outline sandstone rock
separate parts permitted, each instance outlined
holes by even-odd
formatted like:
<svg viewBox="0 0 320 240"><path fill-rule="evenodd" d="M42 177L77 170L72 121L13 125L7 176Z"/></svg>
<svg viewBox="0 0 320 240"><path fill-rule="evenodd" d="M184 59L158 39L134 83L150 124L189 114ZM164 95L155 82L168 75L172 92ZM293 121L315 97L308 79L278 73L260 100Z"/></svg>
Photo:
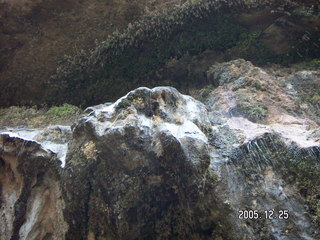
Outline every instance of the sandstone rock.
<svg viewBox="0 0 320 240"><path fill-rule="evenodd" d="M0 137L0 240L17 239L64 239L64 235L67 229L62 212L65 203L61 197L59 163L54 154L43 149L40 145L35 142L29 141L3 134Z"/></svg>

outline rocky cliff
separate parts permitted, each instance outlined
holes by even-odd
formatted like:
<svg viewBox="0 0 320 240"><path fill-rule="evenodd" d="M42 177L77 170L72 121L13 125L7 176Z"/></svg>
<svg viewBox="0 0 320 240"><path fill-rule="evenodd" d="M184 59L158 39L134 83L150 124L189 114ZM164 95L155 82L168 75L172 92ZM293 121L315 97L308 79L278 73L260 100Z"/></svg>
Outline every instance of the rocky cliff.
<svg viewBox="0 0 320 240"><path fill-rule="evenodd" d="M242 59L212 65L207 72L209 86L192 92L193 97L182 94L172 87L138 88L113 103L107 103L87 108L71 128L55 127L48 130L29 130L5 129L1 135L0 154L0 216L0 239L180 239L287 239L319 239L320 209L320 171L319 96L315 89L319 89L319 71L300 71L274 66L270 68L261 69ZM58 157L63 160L61 152L48 143L55 143L68 147L65 163L60 168Z"/></svg>

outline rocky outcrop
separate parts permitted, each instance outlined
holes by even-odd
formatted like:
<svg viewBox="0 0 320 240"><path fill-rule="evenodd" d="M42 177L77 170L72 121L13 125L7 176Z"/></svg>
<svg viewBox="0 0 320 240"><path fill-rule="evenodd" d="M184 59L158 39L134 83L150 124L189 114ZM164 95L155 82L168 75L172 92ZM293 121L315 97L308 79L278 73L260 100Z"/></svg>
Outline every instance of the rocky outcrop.
<svg viewBox="0 0 320 240"><path fill-rule="evenodd" d="M306 111L313 103L305 98L309 85L300 84L301 77L316 85L318 81L318 71L293 72L288 69L261 69L242 59L213 65L206 74L212 85L193 94L199 101L189 96L181 94L173 87L141 88L132 91L114 103L107 103L87 108L83 114L72 127L72 136L66 127L54 127L33 135L38 142L23 140L23 135L14 136L2 132L0 177L1 181L1 239L53 239L224 239L228 240L249 239L275 239L279 240L304 239L319 239L320 151L318 114ZM60 168L59 162L53 153L42 148L46 142L68 143L68 151L64 168Z"/></svg>
<svg viewBox="0 0 320 240"><path fill-rule="evenodd" d="M210 130L210 123L204 105L187 96L183 96L174 89L161 87L153 89L139 88L111 105L103 105L87 109L88 115L79 120L74 129L65 174L65 195L68 202L65 213L67 221L71 223L67 238L80 238L86 236L91 239L148 239L152 238L165 239L173 237L180 239L184 238L205 239L210 235L210 231L216 228L214 217L210 212L216 212L219 216L214 199L210 202L205 196L214 184L214 174L208 171L210 160L205 132Z"/></svg>
<svg viewBox="0 0 320 240"><path fill-rule="evenodd" d="M59 162L53 153L45 150L36 142L24 140L20 138L11 137L7 134L1 134L0 139L0 240L33 239L63 239L67 228L62 212L65 205L64 201L61 196L60 177L59 170Z"/></svg>
<svg viewBox="0 0 320 240"><path fill-rule="evenodd" d="M226 63L213 65L207 73L216 89L203 89L198 96L208 108L214 130L212 143L217 149L214 154L216 164L212 164L216 170L222 172L221 178L223 184L218 189L225 184L221 189L221 194L231 207L238 210L249 209L269 209L277 211L285 209L290 212L290 218L286 222L279 220L279 216L271 221L262 223L249 221L246 227L249 232L260 235L261 240L266 232L276 239L307 239L312 235L316 240L319 236L317 229L319 225L319 173L319 138L315 136L319 128L317 112L312 112L307 110L316 107L313 103L306 101L305 95L310 91L310 85L296 79L303 76L309 79L309 83L318 84L319 79L316 71L306 71L291 73L289 69L276 70L272 69L263 70L255 67L249 62L240 59ZM309 216L303 214L304 209L309 212ZM272 230L267 229L273 224ZM300 218L300 222L296 220Z"/></svg>
<svg viewBox="0 0 320 240"><path fill-rule="evenodd" d="M14 138L19 138L28 141L32 141L34 142L46 150L53 152L60 161L62 168L65 164L65 161L68 148L68 143L71 138L71 130L70 126L54 125L46 128L34 129L30 129L26 127L7 127L3 129L0 129L0 134L6 134Z"/></svg>
<svg viewBox="0 0 320 240"><path fill-rule="evenodd" d="M249 97L258 99L256 90L252 90L249 86L259 84L265 85L264 93L270 87L277 88L268 84L273 78L262 70L241 59L219 67L227 73L220 76L217 69L215 79L222 85L208 94L205 106L191 98L180 94L174 89L161 87L153 89L141 88L131 92L113 104L100 105L86 109L87 114L75 126L66 168L65 194L68 204L65 213L68 222L72 222L66 238L86 236L95 239L101 238L108 239L166 239L170 238L181 239L265 239L316 239L318 235L317 226L316 206L319 182L306 172L319 168L319 143L308 136L311 131L305 129L304 122L316 126L314 122L288 116L282 116L282 122L274 116L275 113L266 109L266 115L262 122L248 120L248 110L239 111L235 117L230 110L243 102L232 98L231 91L237 96L237 91L241 91L241 83L247 81L243 88ZM308 185L313 192L302 196L300 186L294 185L298 179ZM240 211L252 211L260 213L257 218L244 217ZM246 74L256 74L251 79ZM273 125L276 118L279 124ZM223 76L228 79L225 84ZM278 95L280 91L272 93ZM283 112L278 110L277 115Z"/></svg>

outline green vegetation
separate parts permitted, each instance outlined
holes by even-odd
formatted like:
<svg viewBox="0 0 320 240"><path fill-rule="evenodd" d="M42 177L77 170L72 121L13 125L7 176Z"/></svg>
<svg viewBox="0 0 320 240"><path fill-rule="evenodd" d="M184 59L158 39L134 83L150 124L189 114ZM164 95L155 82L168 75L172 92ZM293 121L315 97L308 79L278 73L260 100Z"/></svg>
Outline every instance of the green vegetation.
<svg viewBox="0 0 320 240"><path fill-rule="evenodd" d="M131 105L131 102L129 100L125 99L121 100L123 101L120 101L116 107L116 109L117 111L123 109L125 109Z"/></svg>
<svg viewBox="0 0 320 240"><path fill-rule="evenodd" d="M266 117L267 113L267 107L260 105L256 105L249 108L249 112L250 114L255 116L260 119Z"/></svg>
<svg viewBox="0 0 320 240"><path fill-rule="evenodd" d="M249 120L253 122L263 122L264 118L266 118L268 114L268 110L267 107L261 104L257 103L253 104L246 103L242 103L239 105L233 111L233 112L235 115L239 114L244 116L245 117Z"/></svg>
<svg viewBox="0 0 320 240"><path fill-rule="evenodd" d="M44 115L44 111L38 110L38 109L34 107L30 108L24 107L19 107L13 106L9 108L4 108L0 109L0 126L22 125L24 125L22 124L30 119L33 119L40 115Z"/></svg>
<svg viewBox="0 0 320 240"><path fill-rule="evenodd" d="M80 88L75 91L67 90L74 88L73 83L70 79L64 81L67 83L63 88L67 85L67 89L65 89L69 94L74 91L76 95L69 95L68 98L75 100L74 105L79 101L83 101L83 105L93 104L101 101L107 96L112 97L114 100L128 91L142 85L143 86L152 87L160 84L153 80L155 72L163 66L170 57L175 57L179 58L185 54L197 54L207 49L226 50L236 43L237 38L244 29L239 27L230 19L217 18L212 20L219 23L216 25L209 26L202 23L187 26L181 33L174 34L170 39L159 39L154 42L150 42L149 46L133 47L128 47L121 55L112 57L112 63L109 63L100 68L96 65L94 72L90 73L90 67L77 78L77 84ZM172 86L179 87L183 87L184 82L175 81ZM233 31L233 35L228 33ZM81 96L81 100L78 97Z"/></svg>
<svg viewBox="0 0 320 240"><path fill-rule="evenodd" d="M68 104L64 104L61 106L54 106L49 109L46 114L49 116L52 116L54 118L58 118L65 117L71 115L78 114L79 112L79 108L75 106Z"/></svg>
<svg viewBox="0 0 320 240"><path fill-rule="evenodd" d="M318 58L319 59L314 59L309 61L305 61L298 64L293 65L294 68L298 70L319 70L320 68L320 59Z"/></svg>
<svg viewBox="0 0 320 240"><path fill-rule="evenodd" d="M289 50L281 54L277 54L266 47L260 40L260 38L263 32L260 30L253 32L245 32L241 35L238 43L239 53L239 57L249 60L258 65L266 65L271 63L275 63L287 66L297 62L301 62L301 68L318 69L320 65L318 58L319 54L319 47L317 46L320 42L320 34L318 31L301 33L300 35L293 35L288 41L292 44L289 44L293 47ZM305 58L314 59L309 62L305 63Z"/></svg>
<svg viewBox="0 0 320 240"><path fill-rule="evenodd" d="M241 35L237 45L239 49L239 54L238 52L239 57L249 60L258 65L265 65L269 63L272 63L287 64L288 58L289 55L277 54L268 49L260 40L260 38L262 33L261 29L257 31L251 32L245 32Z"/></svg>
<svg viewBox="0 0 320 240"><path fill-rule="evenodd" d="M53 124L71 124L80 114L82 110L77 107L72 105L66 104L61 105L63 106L54 106L49 109L43 108L39 109L35 107L20 107L14 106L7 108L0 109L0 126L12 127L19 126L24 126L33 128L40 127L44 127Z"/></svg>
<svg viewBox="0 0 320 240"><path fill-rule="evenodd" d="M286 157L287 161L286 167L279 168L281 172L289 182L294 184L298 189L300 193L306 200L308 207L308 211L312 217L313 221L316 226L320 227L320 202L319 198L320 194L320 188L319 190L320 182L319 174L320 168L320 164L315 160L319 158L319 149L308 149L300 152L296 152L296 156L286 153L284 156Z"/></svg>
<svg viewBox="0 0 320 240"><path fill-rule="evenodd" d="M207 84L206 79L198 79L181 77L173 79L161 78L159 72L170 59L179 59L185 56L196 56L207 50L213 50L220 53L230 49L233 56L245 58L257 64L276 63L287 64L304 58L308 56L314 57L314 53L306 41L300 41L301 36L296 37L291 41L297 43L290 53L278 55L271 51L261 43L260 38L262 34L261 30L251 32L237 23L236 12L241 12L250 6L233 0L226 3L204 0L202 1L189 1L181 6L161 12L155 12L132 24L123 32L115 32L107 39L88 52L80 51L76 56L68 57L62 62L55 75L51 77L52 92L47 97L46 102L56 105L66 102L80 106L86 106L100 103L104 101L113 101L131 90L140 86L152 87L167 84L180 89L186 89L190 86L199 88ZM304 47L307 51L301 51ZM194 65L198 64L195 59Z"/></svg>
<svg viewBox="0 0 320 240"><path fill-rule="evenodd" d="M107 100L114 100L128 91L139 86L145 86L150 87L164 84L155 80L155 74L171 58L180 58L186 54L196 55L207 49L223 51L236 45L240 37L246 30L237 24L227 13L234 3L223 4L212 1L200 1L198 2L185 4L181 7L168 10L162 13L155 13L129 26L127 30L122 33L116 32L105 41L100 43L90 52L81 51L77 56L69 57L62 63L55 76L51 80L52 85L56 87L52 95L46 100L55 104L60 104L67 101L73 104L86 106ZM182 80L176 80L172 82L174 87L182 87L187 83ZM221 15L217 13L218 8Z"/></svg>
<svg viewBox="0 0 320 240"><path fill-rule="evenodd" d="M314 94L311 98L311 102L316 105L319 105L320 103L320 96L318 94Z"/></svg>
<svg viewBox="0 0 320 240"><path fill-rule="evenodd" d="M299 92L300 102L302 103L306 103L308 104L308 108L307 110L309 114L313 117L315 121L319 122L320 112L320 87L319 83L315 81L316 82L308 82L308 84L305 84L299 87Z"/></svg>
<svg viewBox="0 0 320 240"><path fill-rule="evenodd" d="M211 84L206 85L205 87L198 91L195 91L191 92L191 96L192 96L196 99L203 103L205 103L210 95L210 93L216 88Z"/></svg>

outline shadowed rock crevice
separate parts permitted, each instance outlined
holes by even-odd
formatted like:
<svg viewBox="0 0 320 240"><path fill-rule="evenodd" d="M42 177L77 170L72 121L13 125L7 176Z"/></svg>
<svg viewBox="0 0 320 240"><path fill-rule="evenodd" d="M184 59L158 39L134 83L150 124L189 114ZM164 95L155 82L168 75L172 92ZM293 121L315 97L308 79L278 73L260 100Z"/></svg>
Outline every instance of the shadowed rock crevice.
<svg viewBox="0 0 320 240"><path fill-rule="evenodd" d="M16 202L14 206L14 217L13 228L12 230L13 234L10 239L11 240L18 240L19 238L19 231L24 222L25 222L26 218L27 205L27 201L30 195L29 188L30 190L30 182L26 181L23 187L22 186L22 191L20 196L18 200Z"/></svg>

